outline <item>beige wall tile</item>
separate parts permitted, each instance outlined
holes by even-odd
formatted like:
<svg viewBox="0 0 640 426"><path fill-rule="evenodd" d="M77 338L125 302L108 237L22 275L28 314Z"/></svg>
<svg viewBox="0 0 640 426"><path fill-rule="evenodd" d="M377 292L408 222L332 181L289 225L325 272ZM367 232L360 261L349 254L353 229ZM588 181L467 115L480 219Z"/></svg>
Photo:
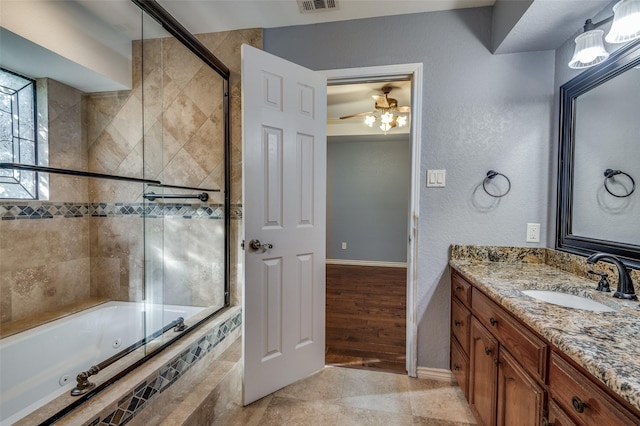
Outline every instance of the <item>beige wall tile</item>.
<svg viewBox="0 0 640 426"><path fill-rule="evenodd" d="M58 309L71 304L78 300L88 297L89 292L87 284L89 279L89 258L75 260L15 270L8 274L6 278L11 288L11 321L25 319L48 311Z"/></svg>
<svg viewBox="0 0 640 426"><path fill-rule="evenodd" d="M165 130L169 133L178 141L183 145L191 138L202 125L206 121L207 117L189 97L189 96L182 91L164 112L163 119L163 123Z"/></svg>

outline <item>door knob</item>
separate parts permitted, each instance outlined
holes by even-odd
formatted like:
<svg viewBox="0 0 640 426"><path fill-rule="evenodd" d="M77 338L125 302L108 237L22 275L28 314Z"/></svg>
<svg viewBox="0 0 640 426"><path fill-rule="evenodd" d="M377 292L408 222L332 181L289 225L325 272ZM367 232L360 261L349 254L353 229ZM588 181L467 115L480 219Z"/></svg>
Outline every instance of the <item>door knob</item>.
<svg viewBox="0 0 640 426"><path fill-rule="evenodd" d="M261 244L261 242L257 239L252 239L249 244L252 249L258 250L262 249L263 250L272 249L273 245L269 243Z"/></svg>

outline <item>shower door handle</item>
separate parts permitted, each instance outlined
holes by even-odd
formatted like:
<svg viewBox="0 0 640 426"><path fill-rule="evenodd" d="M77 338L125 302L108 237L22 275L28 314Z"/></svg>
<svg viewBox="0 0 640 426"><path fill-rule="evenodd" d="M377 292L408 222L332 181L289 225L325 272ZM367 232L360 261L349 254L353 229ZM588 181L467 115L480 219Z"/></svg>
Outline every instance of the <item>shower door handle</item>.
<svg viewBox="0 0 640 426"><path fill-rule="evenodd" d="M273 245L269 243L261 244L260 240L254 239L252 240L251 240L249 244L252 249L258 250L262 249L263 250L272 249Z"/></svg>

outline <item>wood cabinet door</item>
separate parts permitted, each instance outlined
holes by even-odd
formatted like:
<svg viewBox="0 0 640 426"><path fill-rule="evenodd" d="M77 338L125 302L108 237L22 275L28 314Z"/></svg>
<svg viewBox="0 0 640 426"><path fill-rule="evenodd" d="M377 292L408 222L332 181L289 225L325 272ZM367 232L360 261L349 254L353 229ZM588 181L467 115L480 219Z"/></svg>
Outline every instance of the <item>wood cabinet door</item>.
<svg viewBox="0 0 640 426"><path fill-rule="evenodd" d="M479 423L488 426L496 425L497 380L498 360L498 342L474 316L471 320L470 359L470 373L469 392L470 406Z"/></svg>
<svg viewBox="0 0 640 426"><path fill-rule="evenodd" d="M573 421L555 402L553 399L549 398L549 411L548 420L546 424L543 421L543 425L556 426L578 426L578 424Z"/></svg>
<svg viewBox="0 0 640 426"><path fill-rule="evenodd" d="M497 424L501 426L509 426L513 425L524 426L536 426L542 424L544 399L544 390L518 363L501 345L499 357L498 377Z"/></svg>

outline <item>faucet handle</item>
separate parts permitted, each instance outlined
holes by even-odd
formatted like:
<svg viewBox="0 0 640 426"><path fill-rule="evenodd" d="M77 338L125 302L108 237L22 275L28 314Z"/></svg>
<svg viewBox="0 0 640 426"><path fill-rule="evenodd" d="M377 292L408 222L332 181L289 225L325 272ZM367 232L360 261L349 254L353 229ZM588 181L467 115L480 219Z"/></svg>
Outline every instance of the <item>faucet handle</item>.
<svg viewBox="0 0 640 426"><path fill-rule="evenodd" d="M597 275L601 277L599 282L596 288L597 291L608 292L610 292L610 286L607 278L609 274L602 272L597 272L589 269L588 273L591 274Z"/></svg>

